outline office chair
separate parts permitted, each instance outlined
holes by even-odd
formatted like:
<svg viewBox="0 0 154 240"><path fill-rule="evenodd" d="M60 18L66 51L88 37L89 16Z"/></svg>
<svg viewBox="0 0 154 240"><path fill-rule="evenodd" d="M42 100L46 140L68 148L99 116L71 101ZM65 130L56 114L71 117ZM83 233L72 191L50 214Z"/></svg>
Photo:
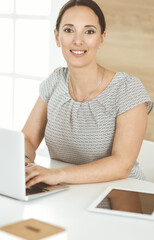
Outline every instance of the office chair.
<svg viewBox="0 0 154 240"><path fill-rule="evenodd" d="M139 162L140 166L146 177L146 180L149 181L154 182L154 142L149 141L145 140L144 140L142 144L142 145L137 161Z"/></svg>

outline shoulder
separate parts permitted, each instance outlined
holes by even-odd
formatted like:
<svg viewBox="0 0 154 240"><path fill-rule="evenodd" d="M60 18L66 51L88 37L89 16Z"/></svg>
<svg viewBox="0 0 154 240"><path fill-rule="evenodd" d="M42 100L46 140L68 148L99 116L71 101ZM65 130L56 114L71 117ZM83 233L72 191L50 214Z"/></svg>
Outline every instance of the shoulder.
<svg viewBox="0 0 154 240"><path fill-rule="evenodd" d="M142 103L147 103L147 107L148 113L150 112L153 106L153 104L142 82L138 77L129 75L127 73L123 72L117 72L116 75L116 81L115 81L117 101L118 107L118 114L120 114Z"/></svg>
<svg viewBox="0 0 154 240"><path fill-rule="evenodd" d="M109 71L110 79L109 83L105 89L102 93L99 98L99 103L104 106L105 106L106 111L109 115L113 115L116 116L129 110L138 105L142 103L147 103L147 112L150 113L153 107L153 104L148 94L141 81L138 77L129 75L125 72L117 72L115 73L111 71Z"/></svg>
<svg viewBox="0 0 154 240"><path fill-rule="evenodd" d="M125 72L114 72L110 70L107 69L106 72L106 86L104 87L108 88L109 86L110 91L114 91L116 95L120 89L122 89L126 91L130 88L135 86L139 86L143 87L143 85L140 79L134 76L132 76L128 74Z"/></svg>
<svg viewBox="0 0 154 240"><path fill-rule="evenodd" d="M123 96L123 95L128 98L128 101L131 97L135 96L136 98L142 96L148 96L147 92L142 82L138 77L134 76L132 76L124 72L117 72L115 76L115 85L117 89L117 96Z"/></svg>
<svg viewBox="0 0 154 240"><path fill-rule="evenodd" d="M68 68L62 67L58 67L60 68L56 68L42 83L52 82L55 81L55 82L60 80L63 76L64 79L68 71Z"/></svg>
<svg viewBox="0 0 154 240"><path fill-rule="evenodd" d="M68 72L68 68L62 67L58 67L60 68L56 68L40 85L39 90L40 97L47 103L49 100L52 94L61 82L65 82L66 80L66 79Z"/></svg>
<svg viewBox="0 0 154 240"><path fill-rule="evenodd" d="M125 72L110 72L112 71L108 72L108 79L107 91L108 89L110 93L113 93L112 96L116 95L116 97L121 96L119 95L124 94L131 93L129 92L135 93L135 91L141 91L139 90L146 91L143 85L141 80L139 78L130 75Z"/></svg>
<svg viewBox="0 0 154 240"><path fill-rule="evenodd" d="M129 88L136 86L144 88L144 87L141 80L138 77L130 75L124 72L118 72L116 73L117 77L118 81L119 79L118 83L120 86L126 88L126 89Z"/></svg>

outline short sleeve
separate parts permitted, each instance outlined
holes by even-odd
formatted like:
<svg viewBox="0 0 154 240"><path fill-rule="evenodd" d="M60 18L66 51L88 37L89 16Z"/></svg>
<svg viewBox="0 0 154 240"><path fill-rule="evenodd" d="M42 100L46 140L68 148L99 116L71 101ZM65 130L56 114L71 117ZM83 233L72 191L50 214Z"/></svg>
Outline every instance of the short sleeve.
<svg viewBox="0 0 154 240"><path fill-rule="evenodd" d="M126 75L123 80L119 89L118 96L117 95L118 101L117 100L118 106L118 110L117 115L121 114L125 112L142 103L146 102L147 104L147 110L148 114L150 113L153 107L153 102L151 101L149 96L141 81L136 77L132 76Z"/></svg>
<svg viewBox="0 0 154 240"><path fill-rule="evenodd" d="M44 102L47 103L48 103L53 93L59 82L60 76L61 68L58 68L54 70L53 73L50 74L49 77L42 82L39 87L39 95Z"/></svg>

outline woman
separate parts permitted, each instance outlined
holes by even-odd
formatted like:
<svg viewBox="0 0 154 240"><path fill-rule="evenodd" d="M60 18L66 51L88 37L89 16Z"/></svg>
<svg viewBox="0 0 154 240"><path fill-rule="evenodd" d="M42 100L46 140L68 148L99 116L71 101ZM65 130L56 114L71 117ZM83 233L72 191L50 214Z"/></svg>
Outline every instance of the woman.
<svg viewBox="0 0 154 240"><path fill-rule="evenodd" d="M152 108L152 103L140 80L125 73L121 72L113 72L97 64L96 59L96 53L98 49L103 43L106 34L105 29L105 21L103 13L95 2L90 0L71 0L63 6L59 14L56 25L55 36L57 46L61 48L64 57L67 63L68 68L57 68L40 86L40 95L22 131L25 136L26 161L28 165L26 169L26 176L27 188L39 182L44 182L48 184L55 185L63 182L72 184L81 183L89 183L102 182L125 178L129 176L141 179L145 179L136 161L145 134L147 123L147 116ZM32 163L35 157L35 152L45 135L46 142L51 158L54 159L75 164L76 165L55 169L47 169Z"/></svg>

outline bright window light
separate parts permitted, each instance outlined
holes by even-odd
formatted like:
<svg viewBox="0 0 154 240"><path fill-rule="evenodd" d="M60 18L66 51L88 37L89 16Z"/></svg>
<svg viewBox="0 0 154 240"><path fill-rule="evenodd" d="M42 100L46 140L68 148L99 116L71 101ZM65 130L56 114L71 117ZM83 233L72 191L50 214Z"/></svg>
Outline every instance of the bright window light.
<svg viewBox="0 0 154 240"><path fill-rule="evenodd" d="M13 95L13 79L11 77L1 76L0 77L0 127L9 128L11 128L10 127L12 123L12 117L13 101L12 103Z"/></svg>
<svg viewBox="0 0 154 240"><path fill-rule="evenodd" d="M60 9L68 1L66 0L0 0L0 111L0 127L9 128L17 130L21 130L23 127L39 95L39 85L41 80L46 78L54 68L66 65L66 63L61 53L61 49L56 46L54 34L55 23Z"/></svg>
<svg viewBox="0 0 154 240"><path fill-rule="evenodd" d="M5 73L11 73L13 70L13 20L9 19L0 18L0 72Z"/></svg>
<svg viewBox="0 0 154 240"><path fill-rule="evenodd" d="M50 59L51 65L50 70L52 71L56 68L60 66L67 66L66 62L62 54L61 48L58 48L56 44L54 34L54 30L56 25L56 21L60 10L62 7L68 0L59 0L61 1L52 0L52 6L51 6L54 11L52 11L52 19L51 36L51 44L52 46L50 54Z"/></svg>
<svg viewBox="0 0 154 240"><path fill-rule="evenodd" d="M14 128L18 130L21 130L23 127L34 105L39 95L39 86L40 82L36 80L27 79L17 78L15 81L14 101Z"/></svg>
<svg viewBox="0 0 154 240"><path fill-rule="evenodd" d="M8 14L13 13L14 4L14 0L0 0L0 14Z"/></svg>
<svg viewBox="0 0 154 240"><path fill-rule="evenodd" d="M16 10L18 14L23 14L23 15L27 14L32 15L45 15L45 16L50 14L51 8L51 0L16 0ZM57 0L53 0L55 1Z"/></svg>
<svg viewBox="0 0 154 240"><path fill-rule="evenodd" d="M48 75L48 65L49 51L50 29L50 22L47 20L25 20L18 19L16 25L16 44L15 51L16 49L15 58L15 71L19 74L25 74L29 75L34 76L44 77Z"/></svg>

